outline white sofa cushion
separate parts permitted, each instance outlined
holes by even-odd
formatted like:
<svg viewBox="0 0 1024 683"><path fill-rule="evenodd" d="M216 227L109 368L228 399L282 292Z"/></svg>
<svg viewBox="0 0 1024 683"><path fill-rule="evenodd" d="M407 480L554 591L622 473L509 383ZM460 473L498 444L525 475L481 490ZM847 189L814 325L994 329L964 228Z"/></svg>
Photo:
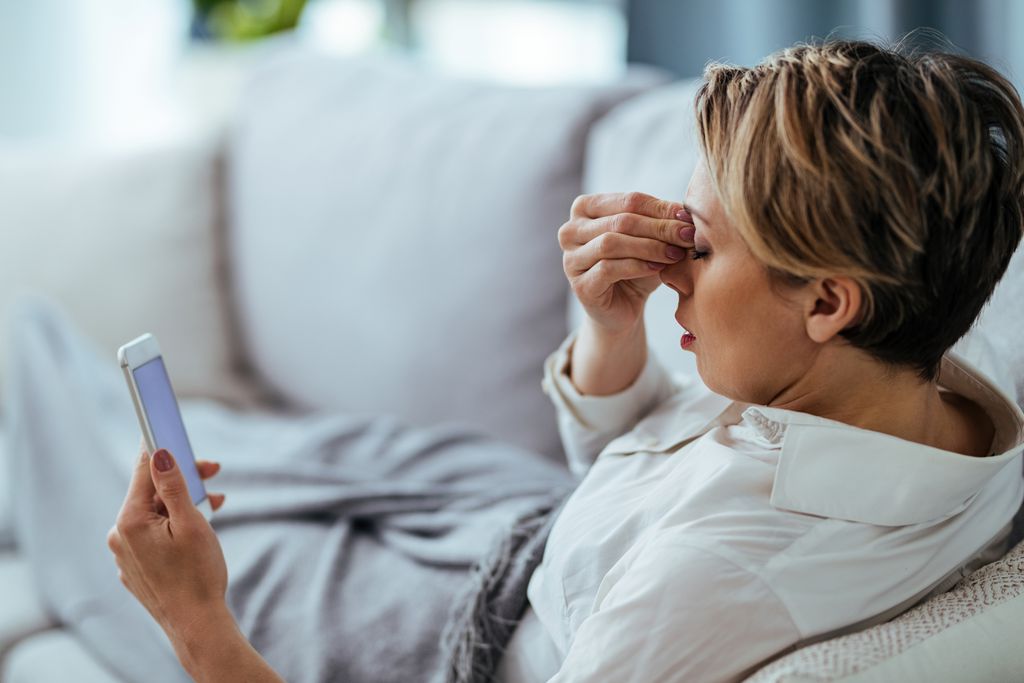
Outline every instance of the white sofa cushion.
<svg viewBox="0 0 1024 683"><path fill-rule="evenodd" d="M584 138L589 125L617 100L654 82L649 74L615 87L528 89L452 80L405 62L383 58L343 60L297 54L270 67L246 89L231 154L232 253L241 321L254 365L291 403L310 408L394 414L411 423L458 422L558 458L562 455L553 411L540 388L542 360L564 338L566 285L556 235L580 189Z"/></svg>
<svg viewBox="0 0 1024 683"><path fill-rule="evenodd" d="M124 683L119 678L97 660L72 633L64 630L53 630L33 636L15 647L0 669L0 679L6 683L64 683L70 681L77 683Z"/></svg>
<svg viewBox="0 0 1024 683"><path fill-rule="evenodd" d="M4 659L10 649L23 639L38 632L54 628L57 624L40 602L35 582L28 561L12 552L2 552L0 556L0 663ZM2 675L0 680L6 680Z"/></svg>
<svg viewBox="0 0 1024 683"><path fill-rule="evenodd" d="M12 301L23 291L40 291L58 302L81 330L109 352L112 364L119 345L147 331L158 335L179 394L205 396L242 404L250 396L233 371L239 360L230 336L219 262L223 254L215 231L218 219L216 187L219 143L206 136L145 148L97 150L5 150L0 159L0 319L6 321ZM0 333L0 372L2 376L8 335Z"/></svg>

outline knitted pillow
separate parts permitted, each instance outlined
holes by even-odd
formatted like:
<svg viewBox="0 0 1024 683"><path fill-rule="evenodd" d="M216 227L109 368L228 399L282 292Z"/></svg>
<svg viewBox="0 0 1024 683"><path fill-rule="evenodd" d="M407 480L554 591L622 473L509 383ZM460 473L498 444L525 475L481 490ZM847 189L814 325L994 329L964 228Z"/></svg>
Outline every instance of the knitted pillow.
<svg viewBox="0 0 1024 683"><path fill-rule="evenodd" d="M798 683L829 681L848 683L928 682L933 683L1001 683L1024 680L1024 648L1020 647L1020 629L1024 622L1024 542L1020 542L1000 560L984 566L963 579L949 591L933 597L891 621L857 632L801 648L765 666L746 679L743 683Z"/></svg>

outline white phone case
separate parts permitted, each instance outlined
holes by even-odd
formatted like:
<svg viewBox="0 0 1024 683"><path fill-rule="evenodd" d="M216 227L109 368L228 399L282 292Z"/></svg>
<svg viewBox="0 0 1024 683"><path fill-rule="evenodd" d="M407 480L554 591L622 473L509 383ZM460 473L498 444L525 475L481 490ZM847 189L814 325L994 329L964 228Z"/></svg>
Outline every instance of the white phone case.
<svg viewBox="0 0 1024 683"><path fill-rule="evenodd" d="M151 455L158 449L134 376L133 371L140 366L162 355L155 336L147 333L120 347L118 351L118 360L126 379L146 446L147 450ZM195 505L208 521L212 517L213 511L207 495Z"/></svg>

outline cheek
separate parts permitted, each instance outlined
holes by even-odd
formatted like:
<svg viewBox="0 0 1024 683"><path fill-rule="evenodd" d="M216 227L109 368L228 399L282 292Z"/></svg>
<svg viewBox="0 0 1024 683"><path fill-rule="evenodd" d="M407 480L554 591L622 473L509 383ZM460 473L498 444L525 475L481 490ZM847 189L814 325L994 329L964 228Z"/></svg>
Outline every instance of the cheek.
<svg viewBox="0 0 1024 683"><path fill-rule="evenodd" d="M764 403L777 393L778 388L790 374L790 366L796 357L805 351L799 313L789 306L768 288L768 281L757 278L729 278L724 283L710 279L704 282L698 296L694 297L702 332L696 359L697 367L705 384L715 392L737 400L755 403Z"/></svg>

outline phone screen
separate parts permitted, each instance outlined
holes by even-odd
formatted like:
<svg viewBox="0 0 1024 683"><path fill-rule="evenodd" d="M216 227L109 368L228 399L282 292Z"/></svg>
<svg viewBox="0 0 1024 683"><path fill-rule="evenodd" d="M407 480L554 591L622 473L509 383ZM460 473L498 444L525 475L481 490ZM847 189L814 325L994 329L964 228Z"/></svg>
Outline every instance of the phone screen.
<svg viewBox="0 0 1024 683"><path fill-rule="evenodd" d="M143 408L150 426L156 446L170 451L184 474L191 498L197 504L206 497L205 489L195 464L195 459L185 429L179 408L168 377L162 358L158 357L135 368L133 373Z"/></svg>

